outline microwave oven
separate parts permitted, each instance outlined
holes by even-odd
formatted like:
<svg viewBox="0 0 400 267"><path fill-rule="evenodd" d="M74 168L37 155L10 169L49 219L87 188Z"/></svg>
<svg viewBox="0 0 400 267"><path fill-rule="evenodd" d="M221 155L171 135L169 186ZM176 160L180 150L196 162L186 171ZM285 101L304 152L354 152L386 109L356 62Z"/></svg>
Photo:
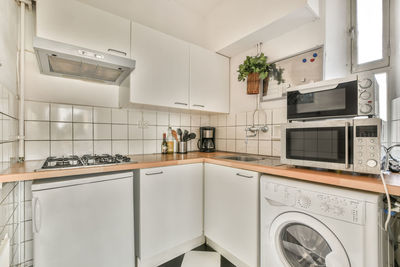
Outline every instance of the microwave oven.
<svg viewBox="0 0 400 267"><path fill-rule="evenodd" d="M319 121L295 122L289 123L282 125L281 134L281 163L292 165L339 170L372 174L379 174L381 169L381 131L382 123L379 118L365 118L361 119L338 119Z"/></svg>
<svg viewBox="0 0 400 267"><path fill-rule="evenodd" d="M378 85L373 75L353 75L343 79L329 80L303 85L287 90L287 117L288 121L300 120L300 121L330 118L349 117L366 116L373 117L378 115Z"/></svg>

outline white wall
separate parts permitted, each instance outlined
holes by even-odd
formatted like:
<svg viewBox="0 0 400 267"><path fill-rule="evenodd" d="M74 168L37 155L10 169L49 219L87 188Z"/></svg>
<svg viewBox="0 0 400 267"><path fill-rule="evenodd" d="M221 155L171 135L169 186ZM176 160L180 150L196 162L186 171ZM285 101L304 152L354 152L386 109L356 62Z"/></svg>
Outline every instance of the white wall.
<svg viewBox="0 0 400 267"><path fill-rule="evenodd" d="M274 61L284 57L289 56L314 47L324 43L324 20L322 19L307 24L275 39L263 44L263 51L268 58L268 61ZM246 94L247 82L238 82L237 75L238 66L243 62L246 56L256 54L256 48L245 52L231 58L230 75L231 99L231 113L235 113L240 112L254 110L256 106L256 96L248 95ZM283 100L278 101L272 101L261 104L263 108L273 108L285 105Z"/></svg>
<svg viewBox="0 0 400 267"><path fill-rule="evenodd" d="M48 102L69 103L98 106L118 107L118 97L119 87L117 86L66 78L56 77L40 74L37 60L32 47L32 41L35 34L35 11L27 12L26 25L26 47L25 56L26 60L25 79L25 96L26 100L31 100Z"/></svg>

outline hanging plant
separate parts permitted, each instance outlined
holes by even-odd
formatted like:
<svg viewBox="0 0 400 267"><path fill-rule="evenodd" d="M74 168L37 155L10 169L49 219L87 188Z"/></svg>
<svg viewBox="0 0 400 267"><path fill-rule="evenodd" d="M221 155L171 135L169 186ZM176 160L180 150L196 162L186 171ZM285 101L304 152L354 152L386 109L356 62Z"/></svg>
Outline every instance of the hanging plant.
<svg viewBox="0 0 400 267"><path fill-rule="evenodd" d="M265 53L261 53L255 56L247 56L244 62L239 66L238 73L239 73L238 77L238 81L245 81L247 77L247 94L259 94L259 86L260 82L268 77L273 77L280 85L283 81L282 75L284 70L281 68L277 68L274 63L270 64L267 63L267 57L263 54Z"/></svg>

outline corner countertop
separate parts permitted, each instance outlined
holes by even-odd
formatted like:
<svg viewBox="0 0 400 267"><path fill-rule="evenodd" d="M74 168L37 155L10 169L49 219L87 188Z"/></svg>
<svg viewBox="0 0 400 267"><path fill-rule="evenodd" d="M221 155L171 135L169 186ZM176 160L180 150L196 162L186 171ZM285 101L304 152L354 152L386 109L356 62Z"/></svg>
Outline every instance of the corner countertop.
<svg viewBox="0 0 400 267"><path fill-rule="evenodd" d="M348 188L372 192L381 193L385 193L382 182L378 176L371 176L349 173L343 173L331 171L324 171L306 168L300 168L287 165L273 166L260 162L243 162L217 158L226 155L235 155L235 153L216 152L212 153L191 152L187 154L170 154L166 155L158 154L138 155L130 156L133 162L119 165L98 166L56 170L50 170L35 172L41 165L43 161L27 161L23 163L16 163L11 165L11 167L3 171L0 175L0 183L8 182L51 178L69 176L131 170L138 169L160 167L204 162L214 164L253 171L273 175L313 182ZM390 194L400 197L400 174L385 175L385 179Z"/></svg>

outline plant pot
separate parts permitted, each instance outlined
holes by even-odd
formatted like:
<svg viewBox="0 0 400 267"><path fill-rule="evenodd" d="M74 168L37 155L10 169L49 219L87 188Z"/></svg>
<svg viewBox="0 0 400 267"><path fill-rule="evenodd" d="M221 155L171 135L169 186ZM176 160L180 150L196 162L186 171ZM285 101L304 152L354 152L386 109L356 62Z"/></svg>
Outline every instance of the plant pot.
<svg viewBox="0 0 400 267"><path fill-rule="evenodd" d="M263 95L266 96L268 92L269 80L270 80L269 77L269 73L267 76L263 81Z"/></svg>
<svg viewBox="0 0 400 267"><path fill-rule="evenodd" d="M250 73L247 78L247 94L251 95L255 94L259 94L260 84L260 82L259 73Z"/></svg>

